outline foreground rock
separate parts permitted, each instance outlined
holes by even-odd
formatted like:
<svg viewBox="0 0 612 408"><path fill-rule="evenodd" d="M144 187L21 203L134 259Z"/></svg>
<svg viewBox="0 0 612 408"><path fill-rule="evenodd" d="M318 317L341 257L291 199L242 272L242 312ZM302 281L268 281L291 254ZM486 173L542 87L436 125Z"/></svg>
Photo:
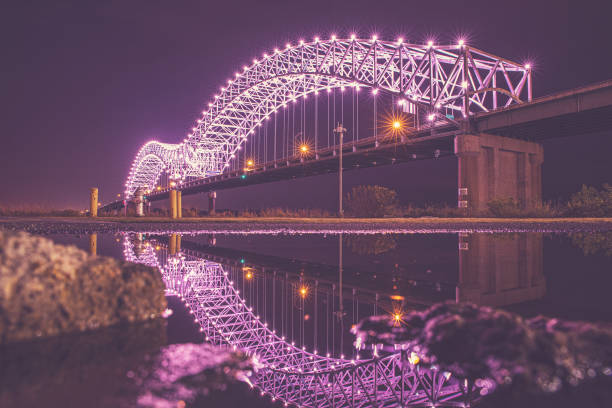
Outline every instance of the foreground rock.
<svg viewBox="0 0 612 408"><path fill-rule="evenodd" d="M612 331L611 327L579 322L566 322L542 317L526 320L512 313L486 307L450 302L435 305L427 310L408 314L399 325L392 317L380 316L364 319L354 330L359 344L378 344L391 351L397 343L419 354L421 365L430 366L435 365L459 378L472 380L480 389L480 395L487 395L487 406L536 406L536 402L549 403L553 402L559 406L572 406L576 403L610 401L612 397Z"/></svg>
<svg viewBox="0 0 612 408"><path fill-rule="evenodd" d="M85 252L74 247L55 244L51 240L22 232L16 233L0 230L0 344L4 344L39 337L53 336L63 333L88 330L120 323L143 321L160 316L166 307L163 282L159 273L155 268L119 261L111 258L90 256Z"/></svg>

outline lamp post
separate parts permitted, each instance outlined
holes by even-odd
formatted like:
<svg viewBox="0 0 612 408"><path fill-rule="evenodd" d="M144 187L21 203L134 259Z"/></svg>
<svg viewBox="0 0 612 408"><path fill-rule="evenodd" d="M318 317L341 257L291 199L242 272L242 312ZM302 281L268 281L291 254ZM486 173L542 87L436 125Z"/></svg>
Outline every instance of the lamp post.
<svg viewBox="0 0 612 408"><path fill-rule="evenodd" d="M332 131L339 134L339 217L343 217L344 214L343 209L343 134L347 131L343 127L341 123L338 123L337 127Z"/></svg>

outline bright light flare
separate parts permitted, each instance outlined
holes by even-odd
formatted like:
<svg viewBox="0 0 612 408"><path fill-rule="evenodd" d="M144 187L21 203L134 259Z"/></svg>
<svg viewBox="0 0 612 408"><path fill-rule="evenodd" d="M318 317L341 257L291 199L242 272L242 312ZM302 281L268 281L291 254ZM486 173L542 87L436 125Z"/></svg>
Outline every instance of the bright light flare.
<svg viewBox="0 0 612 408"><path fill-rule="evenodd" d="M307 286L303 285L299 287L299 294L302 299L306 298L308 294L308 290Z"/></svg>
<svg viewBox="0 0 612 408"><path fill-rule="evenodd" d="M413 116L402 112L396 111L396 112L385 114L378 120L379 127L380 129L379 134L383 135L383 137L387 137L395 139L405 135L413 128L414 120Z"/></svg>

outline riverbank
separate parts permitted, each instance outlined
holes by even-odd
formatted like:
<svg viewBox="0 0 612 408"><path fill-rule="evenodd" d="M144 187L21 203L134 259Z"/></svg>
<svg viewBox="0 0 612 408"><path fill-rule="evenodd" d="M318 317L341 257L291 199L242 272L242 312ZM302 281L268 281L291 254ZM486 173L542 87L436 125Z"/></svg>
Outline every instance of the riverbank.
<svg viewBox="0 0 612 408"><path fill-rule="evenodd" d="M153 217L102 217L93 219L82 217L0 217L0 227L8 229L26 230L34 233L55 232L63 230L74 232L102 232L125 231L144 232L167 231L177 232L188 231L192 232L229 233L235 232L248 233L289 231L307 233L349 231L354 233L393 232L467 232L475 231L501 232L612 231L612 218L438 218L432 217L410 218L315 218L253 217L205 217L176 219Z"/></svg>

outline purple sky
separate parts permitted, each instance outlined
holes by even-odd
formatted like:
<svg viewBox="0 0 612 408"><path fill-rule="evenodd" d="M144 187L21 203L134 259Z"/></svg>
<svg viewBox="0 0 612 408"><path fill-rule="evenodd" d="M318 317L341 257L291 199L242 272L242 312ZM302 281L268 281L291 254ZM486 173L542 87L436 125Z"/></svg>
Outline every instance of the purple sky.
<svg viewBox="0 0 612 408"><path fill-rule="evenodd" d="M364 37L376 33L382 38L395 38L400 34L413 41L426 41L431 35L443 42L451 42L460 34L466 35L474 46L517 61L533 60L535 67L535 97L612 77L612 55L609 51L612 31L608 13L597 6L603 2L525 1L483 1L383 1L179 1L129 0L107 1L20 1L4 1L0 15L0 39L2 54L0 69L0 164L3 176L0 182L0 205L39 205L82 208L87 204L89 186L99 186L102 201L108 201L121 190L133 157L142 143L153 138L172 143L180 142L212 94L243 64L287 41L355 32ZM612 182L612 131L604 134L549 141L545 144L544 195L550 199L578 188L581 183ZM421 201L454 200L456 193L456 164L453 158L347 173L347 185L378 183L399 189L402 201ZM336 198L334 175L219 192L219 207L298 206L334 207ZM190 201L205 204L205 196Z"/></svg>

